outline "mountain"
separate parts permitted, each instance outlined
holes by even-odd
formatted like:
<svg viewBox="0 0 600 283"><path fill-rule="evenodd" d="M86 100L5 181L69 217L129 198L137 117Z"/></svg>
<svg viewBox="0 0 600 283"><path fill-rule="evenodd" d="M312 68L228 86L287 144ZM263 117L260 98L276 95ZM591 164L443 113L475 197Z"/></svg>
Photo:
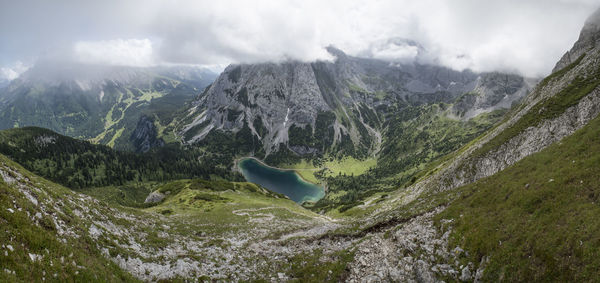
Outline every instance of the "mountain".
<svg viewBox="0 0 600 283"><path fill-rule="evenodd" d="M0 92L0 128L5 129L14 127L35 126L51 129L59 133L82 139L87 139L121 149L132 150L141 150L133 145L130 138L143 115L161 129L171 122L170 114L184 105L187 100L198 93L214 79L215 75L207 70L189 67L159 67L143 68L90 65L72 63L41 61L12 82Z"/></svg>
<svg viewBox="0 0 600 283"><path fill-rule="evenodd" d="M179 124L180 133L189 144L200 141L216 131L228 133L247 132L260 143L253 148L257 154L268 155L289 149L299 155L314 154L321 155L345 150L348 155L360 157L376 154L381 147L389 118L403 111L410 106L427 105L439 103L452 104L452 113L458 119L469 119L479 114L508 108L526 94L531 84L521 76L496 73L477 74L467 70L460 72L437 66L413 64L405 65L378 60L352 57L330 46L328 50L336 59L332 62L305 63L292 61L280 63L229 66L205 92L198 97Z"/></svg>
<svg viewBox="0 0 600 283"><path fill-rule="evenodd" d="M483 137L450 166L453 172L446 176L442 176L444 182L450 184L454 187L491 175L506 168L526 156L539 151L573 133L587 124L600 113L599 101L597 96L600 83L600 65L598 61L600 40L589 46L590 37L595 38L600 36L600 18L598 11L587 20L580 37L571 50L564 55L556 66L561 66L568 54L581 54L561 69L556 69L549 76L542 80L504 122Z"/></svg>

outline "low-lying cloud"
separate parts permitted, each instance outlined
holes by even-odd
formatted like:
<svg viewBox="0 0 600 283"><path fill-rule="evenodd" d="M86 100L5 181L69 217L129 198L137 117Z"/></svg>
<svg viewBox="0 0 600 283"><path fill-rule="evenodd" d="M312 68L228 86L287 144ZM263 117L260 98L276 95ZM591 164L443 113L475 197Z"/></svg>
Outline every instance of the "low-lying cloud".
<svg viewBox="0 0 600 283"><path fill-rule="evenodd" d="M89 64L99 64L120 65L144 67L157 65L152 43L149 39L117 39L115 40L89 41L79 41L74 44L74 59L79 62Z"/></svg>
<svg viewBox="0 0 600 283"><path fill-rule="evenodd" d="M26 71L29 67L20 61L18 61L13 64L12 65L0 68L0 81L10 81L15 79L19 77L22 73Z"/></svg>
<svg viewBox="0 0 600 283"><path fill-rule="evenodd" d="M333 45L352 55L376 58L403 63L415 61L440 64L457 69L469 68L478 71L514 71L530 76L539 76L549 73L557 60L575 41L586 17L600 5L600 0L496 0L490 1L468 0L379 0L375 1L335 0L328 1L306 0L273 1L141 0L122 1L116 0L97 1L61 0L53 1L33 0L29 1L5 1L0 6L0 65L11 64L16 61L60 54L66 58L88 63L142 66L170 64L222 65L232 63L249 63L293 59L307 61L332 58L323 47Z"/></svg>

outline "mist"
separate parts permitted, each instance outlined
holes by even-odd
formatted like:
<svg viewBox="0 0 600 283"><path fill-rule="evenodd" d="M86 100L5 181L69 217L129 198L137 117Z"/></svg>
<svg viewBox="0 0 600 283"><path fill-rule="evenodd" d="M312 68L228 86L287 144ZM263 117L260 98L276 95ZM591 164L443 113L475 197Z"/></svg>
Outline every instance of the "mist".
<svg viewBox="0 0 600 283"><path fill-rule="evenodd" d="M414 62L443 65L457 70L470 69L477 71L508 71L532 77L542 76L549 73L560 56L571 47L586 19L600 4L598 0L506 0L484 1L468 0L446 1L441 0L403 1L382 0L374 1L258 1L201 1L183 0L169 1L147 0L121 1L34 0L30 1L3 1L0 5L0 55L1 77L12 80L40 59L98 64L146 67L150 66L179 64L205 66L217 71L232 63L276 62L289 59L307 61L333 59L323 47L333 45L351 55L404 63Z"/></svg>

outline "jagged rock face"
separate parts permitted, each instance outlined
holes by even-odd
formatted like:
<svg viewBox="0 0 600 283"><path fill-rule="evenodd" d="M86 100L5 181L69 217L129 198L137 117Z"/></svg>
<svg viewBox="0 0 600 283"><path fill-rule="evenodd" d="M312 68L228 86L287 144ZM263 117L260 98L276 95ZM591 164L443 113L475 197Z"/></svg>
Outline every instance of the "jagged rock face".
<svg viewBox="0 0 600 283"><path fill-rule="evenodd" d="M135 129L130 138L131 139L136 150L136 152L143 153L148 151L153 148L158 147L164 146L164 140L157 137L158 133L155 125L152 119L146 116L142 116L139 121Z"/></svg>
<svg viewBox="0 0 600 283"><path fill-rule="evenodd" d="M254 133L268 143L276 144L287 140L287 129L293 124L313 124L318 111L324 111L330 109L320 95L319 87L316 82L315 75L310 64L295 63L280 64L233 66L226 70L226 76L222 76L208 92L220 93L222 95L206 95L203 102L207 105L205 116L213 120L212 127L228 130L237 130L247 123ZM256 125L267 130L263 135L259 134L260 129L256 129L254 121L260 117L264 123Z"/></svg>
<svg viewBox="0 0 600 283"><path fill-rule="evenodd" d="M555 72L565 67L570 64L576 60L581 56L590 50L599 46L600 46L600 10L596 10L586 21L583 27L578 40L570 50L566 52L556 65L552 72Z"/></svg>
<svg viewBox="0 0 600 283"><path fill-rule="evenodd" d="M467 101L461 104L460 111L469 113L469 117L501 107L508 108L512 102L522 97L527 91L528 85L521 77L498 74L477 74L470 71L459 72L442 67L416 64L406 65L391 63L379 60L352 57L333 47L327 49L336 58L333 62L323 61L308 63L294 61L249 65L230 65L209 88L201 95L187 112L187 116L180 125L180 133L189 144L203 139L213 131L218 130L235 133L247 127L252 134L262 141L266 154L279 150L282 145L301 155L326 152L345 142L357 148L363 148L371 154L376 154L386 116L392 111L399 111L402 105L417 105L442 102L452 103L461 95L468 92L475 92L482 97L475 101Z"/></svg>

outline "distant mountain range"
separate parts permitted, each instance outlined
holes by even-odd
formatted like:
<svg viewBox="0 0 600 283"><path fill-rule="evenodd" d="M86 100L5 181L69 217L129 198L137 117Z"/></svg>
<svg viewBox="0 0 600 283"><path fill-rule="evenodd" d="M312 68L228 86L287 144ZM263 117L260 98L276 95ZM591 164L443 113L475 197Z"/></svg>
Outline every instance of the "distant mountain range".
<svg viewBox="0 0 600 283"><path fill-rule="evenodd" d="M205 69L190 67L159 67L143 68L85 65L72 63L40 62L0 91L0 128L5 129L14 127L35 126L47 128L63 134L82 139L87 139L121 149L132 150L145 150L148 146L143 144L145 139L131 137L142 116L146 116L146 121L151 121L157 125L167 125L170 121L170 114L183 106L186 101L199 93L214 80L217 75Z"/></svg>

